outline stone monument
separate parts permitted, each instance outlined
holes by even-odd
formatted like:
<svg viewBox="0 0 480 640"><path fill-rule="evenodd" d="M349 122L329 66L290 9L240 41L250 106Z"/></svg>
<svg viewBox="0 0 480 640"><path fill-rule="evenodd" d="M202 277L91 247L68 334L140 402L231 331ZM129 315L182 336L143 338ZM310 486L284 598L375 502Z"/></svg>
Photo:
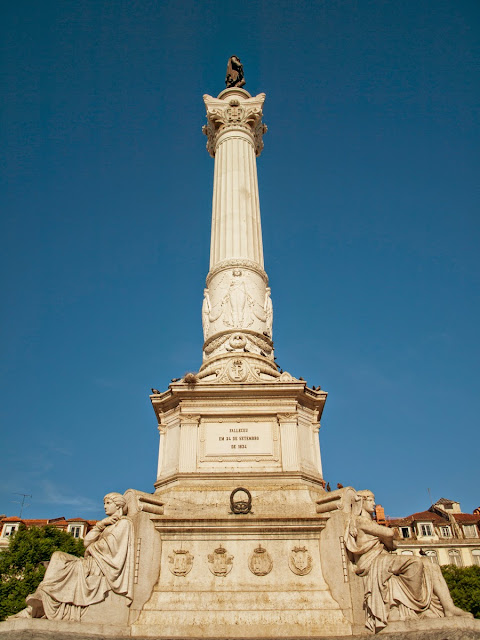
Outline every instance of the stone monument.
<svg viewBox="0 0 480 640"><path fill-rule="evenodd" d="M215 159L210 260L201 314L204 338L202 363L198 370L171 384L166 392L151 394L160 436L155 493L133 491L105 496L106 518L99 523L88 541L84 560L54 553L44 581L27 601L27 610L0 625L0 637L42 632L42 637L58 637L59 630L80 639L98 636L160 638L277 638L364 637L376 632L402 631L402 637L421 638L426 630L440 628L439 640L462 628L463 637L477 637L478 625L453 604L440 573L422 562L389 554L394 545L391 530L372 522L373 494L346 488L325 492L319 442L320 421L327 393L279 369L274 359L272 297L264 265L256 161L262 150L266 127L262 121L265 93L251 96L244 88L243 66L233 55L227 68L227 87L215 98L205 94L207 151Z"/></svg>

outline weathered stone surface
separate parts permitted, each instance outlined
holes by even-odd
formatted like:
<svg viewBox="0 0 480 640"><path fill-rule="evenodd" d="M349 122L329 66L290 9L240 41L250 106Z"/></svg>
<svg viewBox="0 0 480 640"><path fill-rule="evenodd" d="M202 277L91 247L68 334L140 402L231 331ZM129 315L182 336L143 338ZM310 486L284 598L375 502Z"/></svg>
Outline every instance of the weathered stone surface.
<svg viewBox="0 0 480 640"><path fill-rule="evenodd" d="M131 635L126 630L118 629L113 625L87 625L75 623L62 624L46 620L17 620L2 623L0 627L0 638L7 640L123 640ZM383 640L480 640L480 620L473 620L463 619L460 623L443 620L428 620L403 623L392 623L390 630L384 630L377 636ZM364 640L375 637L372 633L350 635L338 635L309 637L308 640L315 640L327 637L331 640ZM168 636L160 635L154 636L136 636L136 640L152 640L152 637L158 637L167 640ZM289 640L307 640L304 635L290 636ZM251 636L249 640L264 640L264 636ZM185 637L172 636L176 640L191 640ZM271 634L271 640L277 640L281 636ZM228 640L229 636L221 635L218 640ZM239 634L239 638L246 637Z"/></svg>

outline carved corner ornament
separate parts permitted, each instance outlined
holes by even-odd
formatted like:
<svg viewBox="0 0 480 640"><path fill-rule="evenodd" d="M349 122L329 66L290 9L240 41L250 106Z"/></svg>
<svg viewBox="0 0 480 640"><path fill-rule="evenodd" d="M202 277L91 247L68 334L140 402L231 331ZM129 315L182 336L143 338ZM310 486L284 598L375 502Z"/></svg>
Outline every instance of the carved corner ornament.
<svg viewBox="0 0 480 640"><path fill-rule="evenodd" d="M215 575L221 577L225 577L231 571L233 562L234 556L228 554L226 549L222 545L213 551L213 553L208 555L209 570Z"/></svg>
<svg viewBox="0 0 480 640"><path fill-rule="evenodd" d="M260 155L263 148L263 136L267 129L266 125L261 121L263 113L262 109L265 99L265 94L261 93L256 96L241 101L233 97L229 100L215 98L205 93L203 97L207 113L207 124L201 129L207 137L207 149L211 157L215 156L216 145L218 134L228 129L241 129L249 133L255 148L256 156Z"/></svg>
<svg viewBox="0 0 480 640"><path fill-rule="evenodd" d="M312 569L312 563L313 565L312 557L305 546L301 547L294 547L291 551L289 555L289 567L294 574L303 576L308 574Z"/></svg>
<svg viewBox="0 0 480 640"><path fill-rule="evenodd" d="M271 557L265 549L260 544L253 552L250 556L248 564L250 571L254 574L260 576L264 576L271 572L273 566L273 562Z"/></svg>
<svg viewBox="0 0 480 640"><path fill-rule="evenodd" d="M169 556L169 568L172 573L177 576L185 577L190 571L193 565L194 556L190 552L186 550L181 549L179 550L174 550Z"/></svg>

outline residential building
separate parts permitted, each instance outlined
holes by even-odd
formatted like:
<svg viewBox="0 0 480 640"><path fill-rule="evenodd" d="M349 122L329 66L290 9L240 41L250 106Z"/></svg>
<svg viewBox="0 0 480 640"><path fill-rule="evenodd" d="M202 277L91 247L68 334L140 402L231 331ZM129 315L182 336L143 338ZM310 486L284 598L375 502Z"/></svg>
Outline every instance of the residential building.
<svg viewBox="0 0 480 640"><path fill-rule="evenodd" d="M14 535L22 523L28 528L33 527L41 527L50 525L72 534L73 537L83 539L88 531L94 526L97 520L86 520L82 518L72 518L67 520L63 517L48 519L24 519L17 517L7 517L0 514L0 550L7 547L11 536Z"/></svg>
<svg viewBox="0 0 480 640"><path fill-rule="evenodd" d="M480 565L480 513L477 508L473 514L463 513L459 502L442 498L427 510L409 515L403 518L385 518L384 511L381 505L377 506L377 513L386 525L395 529L398 542L397 554L406 555L419 555L429 557L431 561L441 565L453 564L459 566Z"/></svg>

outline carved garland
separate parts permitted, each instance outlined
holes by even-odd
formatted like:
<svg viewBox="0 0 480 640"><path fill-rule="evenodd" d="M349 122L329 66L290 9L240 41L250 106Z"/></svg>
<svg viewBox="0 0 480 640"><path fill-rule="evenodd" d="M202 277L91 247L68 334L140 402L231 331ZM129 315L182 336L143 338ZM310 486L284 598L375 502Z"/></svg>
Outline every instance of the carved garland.
<svg viewBox="0 0 480 640"><path fill-rule="evenodd" d="M217 263L215 266L208 274L206 280L207 289L210 285L211 281L215 275L224 270L238 267L242 267L253 271L259 275L264 281L266 286L268 286L268 277L266 273L258 263L254 261L243 259L230 259Z"/></svg>
<svg viewBox="0 0 480 640"><path fill-rule="evenodd" d="M237 336L244 336L246 340L250 341L255 345L269 354L273 349L273 341L268 336L262 336L254 331L246 329L241 330L227 330L220 334L216 333L205 341L203 348L205 355L208 356L221 346L227 341ZM230 344L234 349L234 345Z"/></svg>

